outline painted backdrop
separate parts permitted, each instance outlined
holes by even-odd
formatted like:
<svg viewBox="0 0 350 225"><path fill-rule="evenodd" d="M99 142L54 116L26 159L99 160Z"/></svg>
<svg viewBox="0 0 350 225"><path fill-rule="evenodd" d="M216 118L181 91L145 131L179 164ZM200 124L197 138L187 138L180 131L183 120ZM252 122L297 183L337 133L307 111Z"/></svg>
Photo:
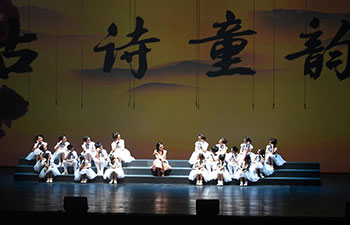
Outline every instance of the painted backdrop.
<svg viewBox="0 0 350 225"><path fill-rule="evenodd" d="M288 161L320 161L322 172L350 172L348 163L350 155L349 122L350 109L349 102L350 84L349 55L350 37L349 33L350 9L348 0L243 0L82 0L3 0L0 5L0 93L1 113L0 142L1 150L0 165L15 165L20 157L27 155L32 147L33 137L39 133L44 135L51 151L60 134L65 134L79 152L83 135L89 135L93 140L101 142L109 152L112 132L118 131L126 141L126 146L136 158L151 158L156 142L161 140L165 145L170 159L188 159L194 147L194 142L199 133L204 133L210 145L217 143L219 137L227 137L229 146L239 145L245 136L251 136L255 149L265 147L270 137L277 137L280 154Z"/></svg>

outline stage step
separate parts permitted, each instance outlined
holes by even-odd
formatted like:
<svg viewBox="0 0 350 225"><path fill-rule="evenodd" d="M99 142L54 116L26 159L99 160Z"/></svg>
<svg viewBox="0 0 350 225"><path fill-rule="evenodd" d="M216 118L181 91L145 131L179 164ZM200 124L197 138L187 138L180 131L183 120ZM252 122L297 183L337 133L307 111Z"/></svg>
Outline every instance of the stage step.
<svg viewBox="0 0 350 225"><path fill-rule="evenodd" d="M183 183L185 184L192 183L188 180L188 176L191 170L191 167L186 160L168 160L173 169L172 170L169 176L161 177L157 177L152 175L151 167L154 159L137 159L131 163L125 164L123 162L123 169L125 174L125 178L119 181L122 183ZM287 162L286 164L280 167L275 166L275 172L270 176L256 182L251 184L255 185L317 185L321 184L319 167L319 163L315 162ZM16 166L16 172L14 176L14 180L39 181L38 174L33 171L34 160L28 161L23 158L19 159L20 164ZM62 182L69 182L73 181L72 168L69 168L69 175L63 175L55 177L55 181ZM97 177L93 182L106 182L101 177ZM234 181L229 184L238 184L238 181ZM63 166L58 169L63 173ZM216 180L209 183L212 184L216 184ZM96 167L91 168L96 172Z"/></svg>

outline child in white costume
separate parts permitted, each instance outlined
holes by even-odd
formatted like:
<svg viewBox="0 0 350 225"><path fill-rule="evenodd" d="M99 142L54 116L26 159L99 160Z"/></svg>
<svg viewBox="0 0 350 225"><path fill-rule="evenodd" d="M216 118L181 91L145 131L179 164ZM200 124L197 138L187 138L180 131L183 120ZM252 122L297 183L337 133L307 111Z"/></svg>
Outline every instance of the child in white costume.
<svg viewBox="0 0 350 225"><path fill-rule="evenodd" d="M56 165L54 163L51 157L51 153L45 153L43 156L43 158L45 158L44 166L41 170L40 175L39 173L39 178L43 179L46 178L46 182L51 183L53 182L53 176L55 176L60 175L60 171L58 170Z"/></svg>
<svg viewBox="0 0 350 225"><path fill-rule="evenodd" d="M225 162L226 160L228 170L231 176L232 178L233 176L237 170L239 166L238 163L238 151L239 151L237 147L235 146L233 146L229 152L225 154Z"/></svg>
<svg viewBox="0 0 350 225"><path fill-rule="evenodd" d="M240 145L240 149L238 159L239 163L240 162L244 161L246 155L251 155L252 149L253 151L253 145L250 143L252 142L250 138L249 137L245 137L244 140L244 142ZM252 158L251 159L252 161Z"/></svg>
<svg viewBox="0 0 350 225"><path fill-rule="evenodd" d="M43 135L39 134L40 135L36 135L34 139L34 143L32 149L32 151L27 155L25 159L28 160L36 160L36 162L38 161L41 154L47 150L47 142L42 141L44 140L44 139Z"/></svg>
<svg viewBox="0 0 350 225"><path fill-rule="evenodd" d="M79 157L80 162L77 169L74 174L74 181L78 182L79 181L82 183L87 183L88 178L89 179L92 180L97 176L95 172L93 171L91 167L91 163L82 156Z"/></svg>
<svg viewBox="0 0 350 225"><path fill-rule="evenodd" d="M123 162L128 163L129 163L135 160L135 158L131 156L131 154L129 150L125 148L125 142L122 138L121 140L121 135L117 132L116 132L112 134L112 137L114 141L111 144L111 148L112 150L110 154L114 154L115 157L120 158Z"/></svg>
<svg viewBox="0 0 350 225"><path fill-rule="evenodd" d="M103 178L107 180L108 179L110 180L109 184L117 184L117 178L121 178L120 179L125 177L124 172L122 168L121 159L117 158L113 155L110 155L110 157L109 168L107 169L106 170L103 176Z"/></svg>
<svg viewBox="0 0 350 225"><path fill-rule="evenodd" d="M240 162L239 167L235 174L234 174L233 178L239 180L240 182L240 186L247 186L248 184L248 180L252 182L255 182L259 180L259 178L257 174L255 172L255 168L252 168L251 165L251 157L248 155L246 155L244 159L244 161Z"/></svg>
<svg viewBox="0 0 350 225"><path fill-rule="evenodd" d="M205 167L205 158L203 154L201 153L200 152L197 158L197 162L194 164L193 165L192 169L188 177L188 179L192 181L196 180L196 185L203 185L203 178L207 183L209 180L209 175L207 170Z"/></svg>
<svg viewBox="0 0 350 225"><path fill-rule="evenodd" d="M219 143L215 145L218 147L218 153L219 155L223 154L227 154L226 153L228 149L229 148L225 145L227 144L227 139L223 137L219 139Z"/></svg>
<svg viewBox="0 0 350 225"><path fill-rule="evenodd" d="M108 155L107 151L103 148L103 145L99 142L98 141L95 145L96 149L96 154L94 158L95 165L97 169L97 176L103 176L104 169L107 165L108 159Z"/></svg>
<svg viewBox="0 0 350 225"><path fill-rule="evenodd" d="M67 148L68 151L64 159L63 166L64 166L64 170L63 175L67 175L68 173L68 167L72 167L73 169L73 173L74 175L76 168L77 170L78 160L78 155L73 146L74 145L68 145Z"/></svg>
<svg viewBox="0 0 350 225"><path fill-rule="evenodd" d="M206 141L206 139L205 135L201 134L198 135L198 139L195 143L195 148L191 155L190 159L188 161L189 164L192 165L195 163L196 163L199 153L202 153L206 159L208 154L207 150L209 145Z"/></svg>
<svg viewBox="0 0 350 225"><path fill-rule="evenodd" d="M96 154L95 142L91 141L91 138L88 136L84 136L83 139L82 148L83 150L80 155L85 156L83 157L91 163L93 160Z"/></svg>
<svg viewBox="0 0 350 225"><path fill-rule="evenodd" d="M257 174L260 178L264 178L263 171L265 170L263 170L265 162L265 150L263 149L258 149L257 154L254 155L254 158L251 164L251 167L255 170Z"/></svg>
<svg viewBox="0 0 350 225"><path fill-rule="evenodd" d="M287 162L278 154L277 153L277 146L276 148L277 143L277 139L273 138L272 137L269 141L269 143L266 147L265 153L266 155L265 159L269 164L273 166L274 162L277 166L281 166Z"/></svg>
<svg viewBox="0 0 350 225"><path fill-rule="evenodd" d="M57 159L58 161L58 166L60 167L64 166L63 165L64 158L68 151L67 148L68 144L69 146L70 144L68 141L66 136L64 135L60 135L57 143L54 148L55 152L54 151L53 157L54 163Z"/></svg>
<svg viewBox="0 0 350 225"><path fill-rule="evenodd" d="M45 166L46 158L45 158L42 156L46 153L51 154L51 152L47 150L44 150L44 146L41 146L40 149L42 151L39 157L39 159L35 164L33 167L33 170L38 173L40 173L41 169Z"/></svg>
<svg viewBox="0 0 350 225"><path fill-rule="evenodd" d="M163 176L165 175L165 171L168 171L172 169L172 168L166 158L167 152L168 151L164 149L164 146L162 142L158 142L156 145L156 149L154 150L153 155L156 159L153 161L152 170L157 176Z"/></svg>
<svg viewBox="0 0 350 225"><path fill-rule="evenodd" d="M217 172L217 180L218 178L217 184L218 186L222 186L224 182L231 182L232 180L232 178L226 167L225 156L226 155L223 154L219 155L219 159L217 163L216 174Z"/></svg>

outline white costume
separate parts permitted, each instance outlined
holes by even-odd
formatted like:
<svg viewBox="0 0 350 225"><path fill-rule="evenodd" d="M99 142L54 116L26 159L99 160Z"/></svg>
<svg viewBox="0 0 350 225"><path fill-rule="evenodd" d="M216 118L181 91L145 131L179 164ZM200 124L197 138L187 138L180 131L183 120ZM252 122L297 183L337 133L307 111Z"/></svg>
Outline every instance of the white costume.
<svg viewBox="0 0 350 225"><path fill-rule="evenodd" d="M77 159L78 161L78 156L76 151L69 152L69 150L65 157L66 158L63 163L64 167L64 174L68 174L68 167L72 167L73 169L73 174L77 168L78 163Z"/></svg>
<svg viewBox="0 0 350 225"><path fill-rule="evenodd" d="M116 173L118 179L119 178L123 178L125 177L124 172L122 168L122 166L117 157L114 161L115 162L109 162L109 167L104 173L103 178L107 180L107 179L110 180L113 172Z"/></svg>
<svg viewBox="0 0 350 225"><path fill-rule="evenodd" d="M82 145L83 152L82 150L81 155L84 156L84 158L90 162L92 162L92 161L94 158L96 154L96 152L95 143L93 141L89 141L91 142L89 143L84 142Z"/></svg>
<svg viewBox="0 0 350 225"><path fill-rule="evenodd" d="M254 167L248 165L244 160L243 162L241 162L239 167L235 174L234 174L233 178L239 180L241 178L245 178L252 182L255 182L259 180L259 176L256 173L255 168L252 168Z"/></svg>
<svg viewBox="0 0 350 225"><path fill-rule="evenodd" d="M226 153L225 158L225 160L227 164L228 170L231 176L232 177L235 173L239 167L238 162L238 154L239 156L238 152L236 155L234 152L229 152L231 153Z"/></svg>
<svg viewBox="0 0 350 225"><path fill-rule="evenodd" d="M54 163L52 159L50 158L51 159L47 161L45 160L44 166L41 170L40 175L39 173L39 178L43 179L46 178L47 174L47 173L52 172L53 176L56 176L61 174L57 167Z"/></svg>
<svg viewBox="0 0 350 225"><path fill-rule="evenodd" d="M198 160L197 161L195 164L194 163L192 169L188 177L188 179L192 181L196 180L197 175L199 175L201 174L205 182L206 182L210 181L209 176L209 174L206 168L205 167L205 160L202 161Z"/></svg>
<svg viewBox="0 0 350 225"><path fill-rule="evenodd" d="M33 167L34 171L40 173L42 168L45 166L46 159L43 157L37 161ZM42 155L46 153L51 155L51 152L47 150L46 149L45 153L42 153Z"/></svg>
<svg viewBox="0 0 350 225"><path fill-rule="evenodd" d="M219 148L218 153L219 155L224 154L226 154L228 147L227 148L226 144L220 145L221 144L217 144L215 145Z"/></svg>
<svg viewBox="0 0 350 225"><path fill-rule="evenodd" d="M104 169L107 165L108 161L108 154L106 150L105 149L99 150L97 148L96 153L96 154L94 158L95 165L97 169L97 176L103 176Z"/></svg>
<svg viewBox="0 0 350 225"><path fill-rule="evenodd" d="M58 156L63 154L63 157L67 154L68 150L67 151L67 146L71 144L68 141L64 142L60 142L62 141L58 142L54 148L55 149L56 149L52 157L53 157L54 163L57 159L58 161Z"/></svg>
<svg viewBox="0 0 350 225"><path fill-rule="evenodd" d="M249 145L245 143L243 143L240 145L240 149L238 157L238 161L240 162L244 161L244 159L248 151L248 147L250 151L250 153L249 153L251 157L251 161L253 160L252 153L253 155L252 151L253 149L253 145L249 144Z"/></svg>
<svg viewBox="0 0 350 225"><path fill-rule="evenodd" d="M83 162L80 162L83 164L81 169L76 169L75 173L74 174L74 181L80 181L82 175L86 174L87 178L88 179L92 180L93 179L97 176L95 172L93 171L91 167L91 163L87 160L83 160Z"/></svg>
<svg viewBox="0 0 350 225"><path fill-rule="evenodd" d="M34 160L35 158L35 156L40 156L40 154L44 151L40 150L40 146L41 147L47 148L47 142L41 141L43 142L38 142L34 144L33 149L26 157L25 159L28 160Z"/></svg>
<svg viewBox="0 0 350 225"><path fill-rule="evenodd" d="M196 163L199 153L202 153L205 157L206 159L208 156L208 152L207 150L209 145L206 141L200 142L201 141L196 141L195 144L195 148L189 160L188 161L189 164L192 165L195 163Z"/></svg>
<svg viewBox="0 0 350 225"><path fill-rule="evenodd" d="M163 149L162 151L162 155L156 151L155 149L153 155L154 153L156 158L153 162L152 169L154 172L157 168L161 169L162 172L169 170L173 169L172 168L169 164L167 160L166 159L167 150Z"/></svg>
<svg viewBox="0 0 350 225"><path fill-rule="evenodd" d="M111 153L117 158L120 158L123 162L128 163L129 163L135 160L135 158L131 156L130 152L129 150L125 148L125 141L122 139L118 140L116 140L111 143L111 147L112 149Z"/></svg>
<svg viewBox="0 0 350 225"><path fill-rule="evenodd" d="M226 168L226 162L224 161L220 161L220 159L217 163L216 170L215 169L216 177L215 179L217 179L219 173L220 174L224 177L223 178L224 182L230 182L232 181L232 177Z"/></svg>
<svg viewBox="0 0 350 225"><path fill-rule="evenodd" d="M269 143L266 147L265 156L266 154L265 161L266 163L270 157L272 158L277 166L281 166L287 162L280 156L280 155L276 153L277 151L277 147L272 148L272 147Z"/></svg>

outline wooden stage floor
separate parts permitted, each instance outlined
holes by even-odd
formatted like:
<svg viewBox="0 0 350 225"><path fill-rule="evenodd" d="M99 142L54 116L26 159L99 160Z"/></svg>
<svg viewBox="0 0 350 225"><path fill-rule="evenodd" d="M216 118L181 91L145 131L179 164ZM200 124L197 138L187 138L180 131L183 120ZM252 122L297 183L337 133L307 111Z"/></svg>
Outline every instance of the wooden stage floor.
<svg viewBox="0 0 350 225"><path fill-rule="evenodd" d="M13 181L14 168L0 168L0 212L15 211L48 211L52 212L63 211L63 200L65 196L84 196L88 198L89 213L136 214L196 215L196 199L220 199L220 215L227 216L239 216L248 217L252 216L291 217L303 217L340 218L345 216L345 203L350 200L350 174L321 174L322 186L314 186L262 185L243 187L232 185L219 187L215 185L198 186L187 184L159 184L129 183L113 185L106 183L94 183L82 184L71 182L46 183L33 181Z"/></svg>

